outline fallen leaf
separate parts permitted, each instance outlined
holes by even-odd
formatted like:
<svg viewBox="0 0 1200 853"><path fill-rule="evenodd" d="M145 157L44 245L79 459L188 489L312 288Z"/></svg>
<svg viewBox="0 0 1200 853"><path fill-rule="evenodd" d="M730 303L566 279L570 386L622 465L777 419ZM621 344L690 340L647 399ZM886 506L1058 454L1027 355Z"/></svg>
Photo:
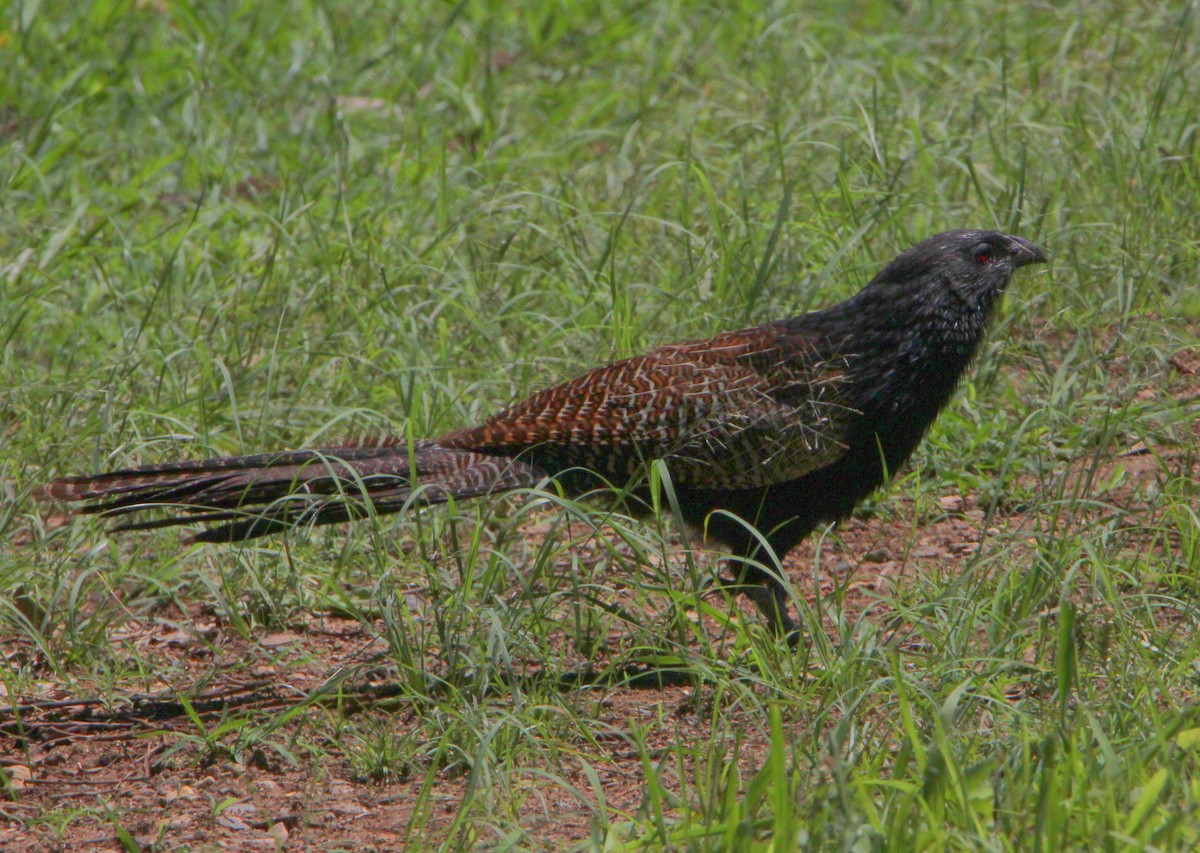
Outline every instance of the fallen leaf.
<svg viewBox="0 0 1200 853"><path fill-rule="evenodd" d="M264 647L271 648L287 645L297 642L302 638L298 635L290 632L282 632L265 636L260 640L260 644Z"/></svg>
<svg viewBox="0 0 1200 853"><path fill-rule="evenodd" d="M1200 374L1200 349L1194 348L1185 348L1180 350L1171 356L1168 361L1174 367L1181 373L1185 375L1193 375Z"/></svg>
<svg viewBox="0 0 1200 853"><path fill-rule="evenodd" d="M23 790L32 779L32 771L27 765L15 764L7 767L4 771L7 775L9 788L14 791Z"/></svg>
<svg viewBox="0 0 1200 853"><path fill-rule="evenodd" d="M330 813L341 816L354 817L362 817L371 814L369 810L357 803L345 801L332 804L329 808Z"/></svg>
<svg viewBox="0 0 1200 853"><path fill-rule="evenodd" d="M237 831L251 830L251 826L236 816L224 814L217 818L217 823L226 828Z"/></svg>
<svg viewBox="0 0 1200 853"><path fill-rule="evenodd" d="M959 495L948 495L938 498L939 506L945 511L949 513L961 512L965 503L963 497Z"/></svg>

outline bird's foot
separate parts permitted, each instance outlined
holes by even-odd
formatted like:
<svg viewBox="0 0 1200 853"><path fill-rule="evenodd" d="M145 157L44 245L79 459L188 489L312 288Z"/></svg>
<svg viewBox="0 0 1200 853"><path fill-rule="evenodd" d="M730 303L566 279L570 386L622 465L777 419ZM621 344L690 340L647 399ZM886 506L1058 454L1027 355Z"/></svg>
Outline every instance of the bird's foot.
<svg viewBox="0 0 1200 853"><path fill-rule="evenodd" d="M785 639L789 646L795 647L801 641L801 632L799 624L790 616L787 592L776 580L758 584L752 583L739 585L739 590L754 604L767 620L775 634Z"/></svg>

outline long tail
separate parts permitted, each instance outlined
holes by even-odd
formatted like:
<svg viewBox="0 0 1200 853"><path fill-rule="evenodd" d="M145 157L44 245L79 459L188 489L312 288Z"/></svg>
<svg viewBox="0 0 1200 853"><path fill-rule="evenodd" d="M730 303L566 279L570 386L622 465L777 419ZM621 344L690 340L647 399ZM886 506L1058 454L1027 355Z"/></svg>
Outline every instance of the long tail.
<svg viewBox="0 0 1200 853"><path fill-rule="evenodd" d="M115 530L137 530L197 523L210 525L195 535L196 542L230 542L247 540L301 524L325 525L400 511L407 507L441 503L538 485L545 475L535 467L519 460L442 447L432 441L418 441L409 453L409 445L347 446L159 464L56 480L37 490L38 499L89 502L78 512L115 518L159 509L170 514L156 518L141 517L119 523Z"/></svg>

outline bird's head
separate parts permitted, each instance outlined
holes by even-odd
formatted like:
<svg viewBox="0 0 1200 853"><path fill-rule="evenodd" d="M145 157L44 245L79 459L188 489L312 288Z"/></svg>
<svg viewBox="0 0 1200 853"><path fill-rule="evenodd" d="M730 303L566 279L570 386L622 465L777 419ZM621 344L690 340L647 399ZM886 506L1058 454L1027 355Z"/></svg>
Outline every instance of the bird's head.
<svg viewBox="0 0 1200 853"><path fill-rule="evenodd" d="M874 280L880 284L918 289L909 295L919 298L943 295L957 297L966 309L988 313L998 296L1003 292L1015 270L1029 264L1047 262L1047 257L1043 250L1028 240L994 231L978 230L960 230L941 233L927 239L899 255Z"/></svg>

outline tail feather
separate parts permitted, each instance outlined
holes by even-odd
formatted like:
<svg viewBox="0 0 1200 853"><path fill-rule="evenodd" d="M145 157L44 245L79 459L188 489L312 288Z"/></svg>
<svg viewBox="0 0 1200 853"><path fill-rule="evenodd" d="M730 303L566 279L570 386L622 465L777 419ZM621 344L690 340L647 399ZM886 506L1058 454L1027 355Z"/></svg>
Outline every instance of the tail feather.
<svg viewBox="0 0 1200 853"><path fill-rule="evenodd" d="M268 505L252 516L238 512L238 520L202 531L193 537L196 542L231 542L242 541L277 532L299 525L319 526L358 520L369 516L396 513L415 506L427 506L445 503L451 500L464 500L538 485L545 477L541 471L522 462L470 454L478 458L464 469L436 480L425 482L415 488L405 487L367 493L346 491L340 494L315 497L294 494L288 498ZM204 521L223 520L212 516Z"/></svg>
<svg viewBox="0 0 1200 853"><path fill-rule="evenodd" d="M343 446L314 450L287 451L243 456L179 461L127 468L96 474L60 478L39 488L34 496L41 500L59 500L74 501L116 494L153 485L184 481L190 476L285 467L305 464L321 458L335 458L347 462L408 454L399 444L376 446ZM420 441L417 449L429 443Z"/></svg>
<svg viewBox="0 0 1200 853"><path fill-rule="evenodd" d="M408 446L399 444L369 447L350 446L149 465L88 476L61 478L40 489L39 498L89 502L78 511L107 518L132 516L159 508L170 514L156 518L137 517L119 522L115 530L141 530L189 524L211 525L194 536L198 542L236 542L284 530L298 524L331 524L422 506L534 486L546 476L535 466L519 460L442 447L431 441L415 442L410 455Z"/></svg>

